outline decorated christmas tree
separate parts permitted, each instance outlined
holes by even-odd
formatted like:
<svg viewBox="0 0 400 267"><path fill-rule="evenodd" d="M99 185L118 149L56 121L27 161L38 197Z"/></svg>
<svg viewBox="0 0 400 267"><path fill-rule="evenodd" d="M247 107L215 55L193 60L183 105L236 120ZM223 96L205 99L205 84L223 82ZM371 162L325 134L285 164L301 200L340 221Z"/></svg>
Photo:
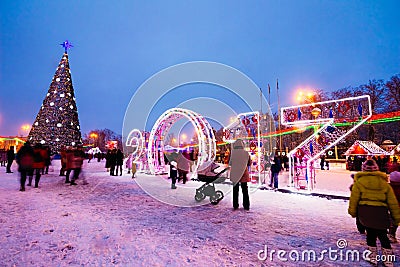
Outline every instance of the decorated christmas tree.
<svg viewBox="0 0 400 267"><path fill-rule="evenodd" d="M49 146L52 153L57 153L62 146L74 146L82 143L78 113L71 76L68 58L68 51L72 46L67 40L61 44L66 49L60 61L53 78L46 96L29 133L28 140L33 144L40 143Z"/></svg>

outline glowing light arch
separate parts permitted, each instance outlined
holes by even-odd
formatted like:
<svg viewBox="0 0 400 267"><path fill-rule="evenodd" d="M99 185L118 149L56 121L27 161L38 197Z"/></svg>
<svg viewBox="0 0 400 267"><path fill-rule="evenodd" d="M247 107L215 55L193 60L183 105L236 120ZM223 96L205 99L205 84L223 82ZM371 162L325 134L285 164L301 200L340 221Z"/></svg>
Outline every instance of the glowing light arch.
<svg viewBox="0 0 400 267"><path fill-rule="evenodd" d="M216 154L216 143L212 127L211 126L206 119L196 112L187 109L179 108L173 108L164 112L158 119L154 125L150 133L147 150L147 159L150 173L155 174L164 170L164 157L159 156L164 154L164 138L174 124L174 123L183 118L187 118L192 124L198 137L199 147L199 155L195 169L193 170L194 174L200 165L207 161L214 161Z"/></svg>

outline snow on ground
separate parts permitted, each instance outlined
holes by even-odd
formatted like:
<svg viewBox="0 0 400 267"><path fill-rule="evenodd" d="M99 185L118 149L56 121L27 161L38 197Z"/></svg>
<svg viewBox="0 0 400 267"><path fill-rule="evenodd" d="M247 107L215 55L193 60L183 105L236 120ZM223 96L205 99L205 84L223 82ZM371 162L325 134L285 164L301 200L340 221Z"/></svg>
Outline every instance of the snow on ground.
<svg viewBox="0 0 400 267"><path fill-rule="evenodd" d="M365 237L357 232L354 220L347 214L348 200L329 200L324 198L264 190L259 190L251 194L251 210L232 210L232 200L229 194L217 205L210 205L207 198L202 206L190 207L173 206L157 200L145 193L125 171L123 176L109 176L105 171L103 162L85 163L84 174L88 184L84 185L80 178L77 186L66 185L63 177L58 176L59 161L54 161L52 173L43 176L38 189L27 187L26 192L19 192L18 174L14 163L14 174L6 174L4 166L0 170L0 195L1 199L0 220L0 266L371 266L367 263L351 256L350 252L362 254L365 248ZM350 173L339 168L328 171L318 171L317 186L330 185L328 189L318 188L321 192L325 191L348 196L349 177ZM195 190L202 183L190 181L184 186L178 183L178 190L171 190L168 179L146 176L150 179L159 179L159 190L172 197L182 194L192 201ZM399 243L394 246L399 267ZM337 245L338 240L347 246L340 249ZM286 179L287 173L282 173L281 184ZM309 259L313 252L319 260ZM142 173L137 179L146 179ZM279 259L277 250L282 250ZM293 260L299 255L298 261Z"/></svg>

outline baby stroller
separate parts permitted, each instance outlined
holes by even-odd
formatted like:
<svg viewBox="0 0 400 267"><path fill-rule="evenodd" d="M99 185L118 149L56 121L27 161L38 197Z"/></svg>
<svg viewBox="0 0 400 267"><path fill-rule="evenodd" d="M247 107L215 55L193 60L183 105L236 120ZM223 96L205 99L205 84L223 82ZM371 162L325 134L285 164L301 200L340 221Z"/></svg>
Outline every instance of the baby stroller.
<svg viewBox="0 0 400 267"><path fill-rule="evenodd" d="M217 205L224 197L223 192L219 190L215 190L215 183L221 183L225 181L226 177L219 177L230 168L226 168L221 171L217 173L213 172L220 166L213 162L206 162L203 166L204 168L200 167L201 171L198 172L198 180L206 183L196 190L195 199L198 203L203 200L208 196L210 197L210 204Z"/></svg>

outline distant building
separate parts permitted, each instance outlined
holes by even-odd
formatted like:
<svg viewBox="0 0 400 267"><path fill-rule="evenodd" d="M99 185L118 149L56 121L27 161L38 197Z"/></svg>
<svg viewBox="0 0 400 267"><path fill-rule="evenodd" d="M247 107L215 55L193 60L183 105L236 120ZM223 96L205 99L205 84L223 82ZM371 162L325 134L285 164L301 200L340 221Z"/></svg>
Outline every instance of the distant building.
<svg viewBox="0 0 400 267"><path fill-rule="evenodd" d="M11 147L9 146L14 146L14 152L16 153L19 149L24 144L27 139L26 137L8 136L9 137L1 136L0 137L0 150L6 151Z"/></svg>

